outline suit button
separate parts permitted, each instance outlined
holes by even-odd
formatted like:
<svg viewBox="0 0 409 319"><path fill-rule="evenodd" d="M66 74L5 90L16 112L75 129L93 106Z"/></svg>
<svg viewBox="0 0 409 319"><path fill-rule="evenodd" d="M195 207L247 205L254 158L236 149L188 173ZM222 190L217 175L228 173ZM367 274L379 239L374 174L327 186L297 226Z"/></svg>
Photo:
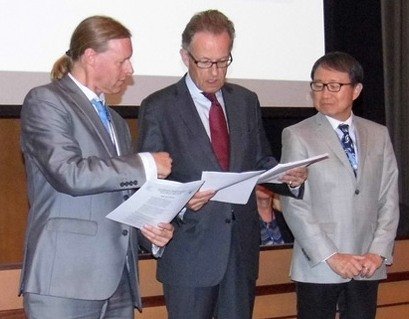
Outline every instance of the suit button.
<svg viewBox="0 0 409 319"><path fill-rule="evenodd" d="M125 185L122 181L120 184L121 187L124 187Z"/></svg>
<svg viewBox="0 0 409 319"><path fill-rule="evenodd" d="M357 195L360 193L359 189L356 189L355 192L356 196Z"/></svg>
<svg viewBox="0 0 409 319"><path fill-rule="evenodd" d="M124 201L128 200L129 196L128 195L124 195L123 198Z"/></svg>
<svg viewBox="0 0 409 319"><path fill-rule="evenodd" d="M123 236L127 236L128 234L128 230L124 229L123 231L122 229L122 234Z"/></svg>
<svg viewBox="0 0 409 319"><path fill-rule="evenodd" d="M231 223L231 219L226 218L225 220L225 224L226 222L227 224Z"/></svg>

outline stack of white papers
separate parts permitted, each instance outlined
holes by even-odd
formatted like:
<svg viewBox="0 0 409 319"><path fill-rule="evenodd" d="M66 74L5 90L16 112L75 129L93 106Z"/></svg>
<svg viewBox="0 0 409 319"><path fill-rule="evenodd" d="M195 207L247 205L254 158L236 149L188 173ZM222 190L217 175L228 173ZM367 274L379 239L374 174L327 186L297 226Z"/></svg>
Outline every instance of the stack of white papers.
<svg viewBox="0 0 409 319"><path fill-rule="evenodd" d="M325 159L328 158L328 154L326 153L317 156L311 157L307 159L283 164L278 164L274 167L266 171L253 171L240 173L210 172L206 171L202 173L202 179L204 183L200 190L213 190L217 191L216 195L210 200L238 204L246 204L250 196L252 191L256 184L269 183L281 183L280 179L288 170L299 167L304 167Z"/></svg>
<svg viewBox="0 0 409 319"><path fill-rule="evenodd" d="M306 159L292 162L283 164L280 163L271 169L261 174L258 181L258 184L265 183L281 183L280 179L285 173L287 171L294 168L301 167L305 167L325 159L330 156L326 153Z"/></svg>

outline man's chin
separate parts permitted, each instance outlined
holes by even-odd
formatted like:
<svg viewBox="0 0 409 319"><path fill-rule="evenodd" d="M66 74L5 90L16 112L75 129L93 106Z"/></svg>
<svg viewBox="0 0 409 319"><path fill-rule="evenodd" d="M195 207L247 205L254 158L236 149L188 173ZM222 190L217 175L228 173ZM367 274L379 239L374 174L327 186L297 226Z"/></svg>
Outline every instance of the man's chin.
<svg viewBox="0 0 409 319"><path fill-rule="evenodd" d="M214 93L220 90L222 86L222 85L219 84L221 83L216 83L218 84L210 85L206 85L206 87L204 91L210 93Z"/></svg>
<svg viewBox="0 0 409 319"><path fill-rule="evenodd" d="M124 93L125 89L126 91L127 85L125 83L121 83L121 84L112 88L111 89L109 93L110 94L119 94Z"/></svg>

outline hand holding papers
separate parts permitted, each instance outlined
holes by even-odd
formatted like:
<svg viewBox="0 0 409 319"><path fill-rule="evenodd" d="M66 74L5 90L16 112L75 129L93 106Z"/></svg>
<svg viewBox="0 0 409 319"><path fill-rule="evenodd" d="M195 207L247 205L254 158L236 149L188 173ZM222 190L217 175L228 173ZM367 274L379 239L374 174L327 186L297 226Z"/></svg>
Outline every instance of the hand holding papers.
<svg viewBox="0 0 409 319"><path fill-rule="evenodd" d="M188 183L181 183L164 180L149 180L134 194L126 201L106 216L109 219L136 227L141 228L145 225L151 225L156 226L159 222L169 223L180 211L198 190L213 190L217 192L210 200L238 204L246 204L252 191L257 183L281 183L280 178L289 170L294 168L307 166L324 159L328 158L328 154L322 154L308 159L283 164L279 164L267 171L252 171L240 173L206 172L202 172L202 180Z"/></svg>
<svg viewBox="0 0 409 319"><path fill-rule="evenodd" d="M142 228L145 225L151 225L155 226L160 222L168 223L176 216L189 200L198 190L204 182L202 181L196 181L188 183L180 183L172 181L160 180L149 180L135 193L126 201L111 212L106 217L112 220L138 228Z"/></svg>
<svg viewBox="0 0 409 319"><path fill-rule="evenodd" d="M201 190L211 189L217 191L216 195L210 200L238 204L246 204L251 193L256 184L267 183L281 183L280 178L289 170L299 167L304 167L325 159L328 158L328 154L326 153L303 160L283 164L279 164L267 171L254 171L238 173L210 172L206 171L202 173L202 179L204 183Z"/></svg>

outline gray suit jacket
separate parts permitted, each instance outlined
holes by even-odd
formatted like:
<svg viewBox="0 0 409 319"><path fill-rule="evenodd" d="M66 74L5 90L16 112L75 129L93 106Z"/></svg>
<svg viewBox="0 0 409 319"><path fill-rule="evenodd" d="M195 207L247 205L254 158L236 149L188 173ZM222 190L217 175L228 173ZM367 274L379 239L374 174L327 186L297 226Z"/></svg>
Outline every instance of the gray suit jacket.
<svg viewBox="0 0 409 319"><path fill-rule="evenodd" d="M335 252L357 254L373 253L386 257L388 263L392 263L392 253L399 216L398 199L398 169L391 142L386 127L356 116L352 117L356 131L359 165L356 178L336 133L324 115L319 113L314 116L288 128L284 129L282 137L283 146L282 161L298 160L323 153L328 153L330 158L310 166L303 200L295 201L289 198L283 198L283 207L286 220L295 237L291 274L292 279L302 282L325 283L338 283L347 281L332 271L323 260ZM384 264L375 273L371 279L381 279L386 277L386 268ZM357 276L357 280L363 279Z"/></svg>
<svg viewBox="0 0 409 319"><path fill-rule="evenodd" d="M137 257L137 235L135 230L105 218L108 213L122 203L130 195L130 189L140 186L145 180L145 174L139 155L132 154L130 133L126 123L114 110L110 111L120 150L121 156L118 156L107 132L89 101L70 78L67 76L60 80L31 90L25 99L21 113L21 145L25 160L30 208L26 235L25 256L21 280L21 291L69 298L99 300L109 298L117 287L126 262L126 256L129 248L128 260L134 293L138 296L135 264ZM139 306L139 298L135 298L135 305Z"/></svg>
<svg viewBox="0 0 409 319"><path fill-rule="evenodd" d="M189 286L212 286L218 284L224 275L228 260L231 245L236 245L241 251L240 264L248 275L249 279L255 279L258 271L258 257L260 240L257 207L254 192L246 205L235 205L213 201L209 202L196 213L187 209L184 215L183 222L176 218L175 223L176 229L173 239L167 246L162 257L158 262L158 279L166 284ZM148 97L142 102L139 117L138 151L168 151L173 159L172 172L168 179L184 182L200 180L202 171L222 171L212 150L210 142L185 83L184 77L179 82L155 93ZM271 154L270 147L265 137L261 120L259 103L256 94L236 85L226 83L222 90L230 133L230 172L240 172L275 166L276 162L272 157L267 157ZM232 218L241 235L240 242L231 243Z"/></svg>

